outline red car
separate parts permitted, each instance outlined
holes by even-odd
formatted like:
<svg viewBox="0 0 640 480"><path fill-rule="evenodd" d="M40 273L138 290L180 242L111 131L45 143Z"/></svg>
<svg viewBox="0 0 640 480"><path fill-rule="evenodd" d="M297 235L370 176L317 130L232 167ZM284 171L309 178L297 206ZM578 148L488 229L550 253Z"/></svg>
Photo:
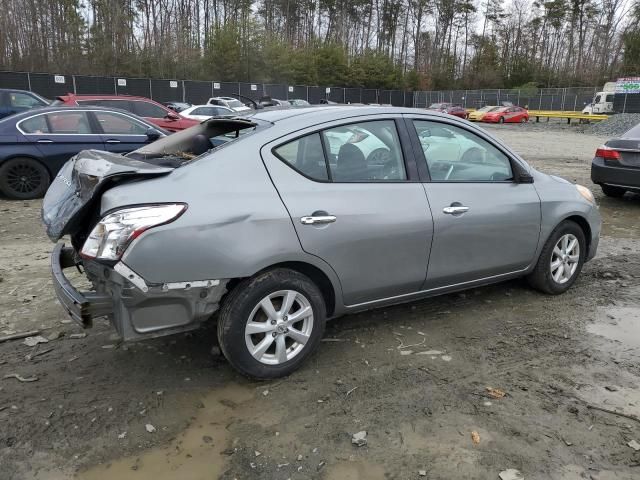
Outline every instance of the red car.
<svg viewBox="0 0 640 480"><path fill-rule="evenodd" d="M173 132L183 130L201 122L185 118L167 107L145 97L140 97L124 95L78 95L70 93L63 96L59 96L51 105L63 105L82 106L91 105L121 109L133 113L166 130Z"/></svg>
<svg viewBox="0 0 640 480"><path fill-rule="evenodd" d="M429 106L426 110L431 110L438 111L442 113L446 113L460 118L467 119L468 113L464 108L459 105L455 105L450 103L436 103Z"/></svg>
<svg viewBox="0 0 640 480"><path fill-rule="evenodd" d="M482 118L482 122L495 123L526 123L529 119L529 115L527 110L521 107L513 106L508 107L502 107L491 111L485 114Z"/></svg>

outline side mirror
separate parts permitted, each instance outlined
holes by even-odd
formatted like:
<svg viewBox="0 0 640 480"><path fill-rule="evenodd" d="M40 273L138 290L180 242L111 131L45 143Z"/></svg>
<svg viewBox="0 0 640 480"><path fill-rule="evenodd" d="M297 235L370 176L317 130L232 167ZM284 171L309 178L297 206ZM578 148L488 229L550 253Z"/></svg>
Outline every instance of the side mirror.
<svg viewBox="0 0 640 480"><path fill-rule="evenodd" d="M524 184L530 184L534 183L534 179L533 176L528 173L524 172L521 173L520 172L516 178L517 183Z"/></svg>
<svg viewBox="0 0 640 480"><path fill-rule="evenodd" d="M154 128L149 128L145 133L149 141L152 142L158 139L162 136L161 132Z"/></svg>
<svg viewBox="0 0 640 480"><path fill-rule="evenodd" d="M172 120L179 120L180 118L180 117L177 113L173 112L168 112L165 116L165 118Z"/></svg>

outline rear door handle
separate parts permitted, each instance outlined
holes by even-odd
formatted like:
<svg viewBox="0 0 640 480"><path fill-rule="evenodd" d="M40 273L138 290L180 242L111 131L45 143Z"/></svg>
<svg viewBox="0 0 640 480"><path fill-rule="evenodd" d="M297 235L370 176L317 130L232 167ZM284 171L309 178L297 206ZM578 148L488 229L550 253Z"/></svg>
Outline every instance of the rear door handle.
<svg viewBox="0 0 640 480"><path fill-rule="evenodd" d="M338 217L331 215L316 215L312 216L307 216L301 217L300 221L304 225L315 225L332 223L336 221Z"/></svg>
<svg viewBox="0 0 640 480"><path fill-rule="evenodd" d="M47 139L41 139L37 140L37 143L47 144L52 143L54 143L53 140Z"/></svg>
<svg viewBox="0 0 640 480"><path fill-rule="evenodd" d="M450 206L443 208L443 212L444 214L455 215L461 214L466 212L470 209L469 207L460 205L461 206Z"/></svg>
<svg viewBox="0 0 640 480"><path fill-rule="evenodd" d="M106 143L113 144L117 144L121 143L121 141L116 139L110 139L106 140Z"/></svg>

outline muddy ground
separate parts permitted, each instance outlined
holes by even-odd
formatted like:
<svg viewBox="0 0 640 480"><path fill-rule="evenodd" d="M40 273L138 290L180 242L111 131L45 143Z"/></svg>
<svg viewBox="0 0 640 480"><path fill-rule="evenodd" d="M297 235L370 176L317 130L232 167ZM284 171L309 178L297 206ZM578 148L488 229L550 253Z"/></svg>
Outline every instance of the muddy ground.
<svg viewBox="0 0 640 480"><path fill-rule="evenodd" d="M210 351L215 329L121 346L106 322L100 322L82 338L73 338L83 330L70 323L53 297L47 256L52 248L39 225L39 201L21 202L0 200L0 335L37 329L50 341L31 348L19 340L0 343L0 480L45 479L317 479L497 479L500 471L515 467L528 479L640 479L640 452L627 445L632 440L640 441L640 248L640 195L610 200L594 188L605 222L598 258L586 265L577 284L566 295L551 297L531 291L522 280L342 318L330 323L320 349L303 368L286 380L253 383L234 373L223 358ZM591 154L604 139L564 129L520 125L489 127L539 169L588 185ZM351 443L352 433L367 430L367 445L358 447ZM507 392L503 398L491 398L487 386ZM21 383L13 374L35 381Z"/></svg>

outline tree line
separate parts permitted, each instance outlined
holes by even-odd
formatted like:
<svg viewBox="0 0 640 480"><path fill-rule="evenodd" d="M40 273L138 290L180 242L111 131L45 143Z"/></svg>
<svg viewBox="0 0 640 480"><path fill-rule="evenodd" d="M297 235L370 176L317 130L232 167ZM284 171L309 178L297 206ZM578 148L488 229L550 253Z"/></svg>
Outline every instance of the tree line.
<svg viewBox="0 0 640 480"><path fill-rule="evenodd" d="M108 75L400 89L505 88L555 86L595 86L621 75L640 74L640 0L197 0L0 0L0 69L69 74Z"/></svg>

